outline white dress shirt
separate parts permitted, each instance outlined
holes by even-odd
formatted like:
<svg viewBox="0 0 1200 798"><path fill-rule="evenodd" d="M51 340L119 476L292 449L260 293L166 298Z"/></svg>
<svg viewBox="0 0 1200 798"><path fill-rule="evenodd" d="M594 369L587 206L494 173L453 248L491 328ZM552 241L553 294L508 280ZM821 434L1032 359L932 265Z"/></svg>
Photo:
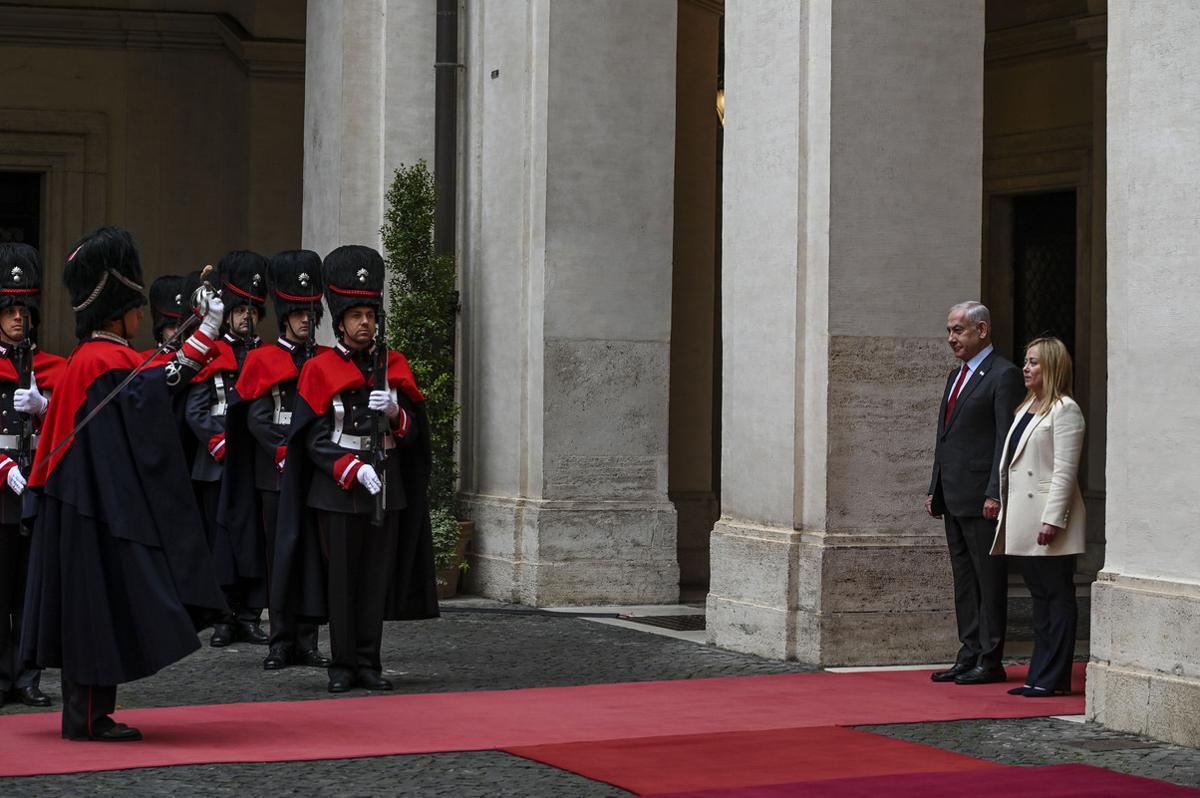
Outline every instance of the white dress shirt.
<svg viewBox="0 0 1200 798"><path fill-rule="evenodd" d="M960 394L967 386L980 366L992 352L994 347L990 344L965 363L968 369L966 378L962 381L962 386L959 390ZM954 387L958 382L958 376L951 381L947 396L948 397L953 393ZM958 372L961 374L961 365Z"/></svg>

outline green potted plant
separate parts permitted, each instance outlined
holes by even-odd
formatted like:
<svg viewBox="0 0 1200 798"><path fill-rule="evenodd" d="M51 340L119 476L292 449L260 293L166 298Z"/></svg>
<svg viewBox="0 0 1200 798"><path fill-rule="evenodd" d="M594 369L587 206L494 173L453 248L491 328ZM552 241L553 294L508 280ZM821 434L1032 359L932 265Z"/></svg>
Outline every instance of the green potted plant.
<svg viewBox="0 0 1200 798"><path fill-rule="evenodd" d="M455 456L459 407L455 400L455 331L457 310L456 267L453 256L435 254L433 234L436 193L433 177L424 161L397 169L385 197L384 223L381 229L383 252L390 278L386 332L390 346L404 354L425 397L431 435L432 463L429 492L435 561L438 572L439 596L444 598L455 594L460 573L466 570L465 549L473 530L473 522L457 521L455 510L458 477Z"/></svg>

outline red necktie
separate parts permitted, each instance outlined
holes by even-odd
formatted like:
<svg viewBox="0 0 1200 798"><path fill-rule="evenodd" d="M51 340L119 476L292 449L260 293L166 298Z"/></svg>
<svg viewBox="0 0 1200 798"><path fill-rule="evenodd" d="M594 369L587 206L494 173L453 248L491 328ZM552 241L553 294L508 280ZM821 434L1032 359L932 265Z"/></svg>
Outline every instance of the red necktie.
<svg viewBox="0 0 1200 798"><path fill-rule="evenodd" d="M958 396L961 388L968 374L968 365L964 363L958 379L955 385L947 403L944 420L944 426L948 424Z"/></svg>

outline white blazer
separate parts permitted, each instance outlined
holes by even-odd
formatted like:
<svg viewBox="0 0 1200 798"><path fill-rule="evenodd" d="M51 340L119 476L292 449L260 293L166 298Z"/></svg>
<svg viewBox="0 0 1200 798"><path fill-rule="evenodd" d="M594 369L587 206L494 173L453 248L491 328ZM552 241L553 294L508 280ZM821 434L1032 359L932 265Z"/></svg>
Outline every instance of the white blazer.
<svg viewBox="0 0 1200 798"><path fill-rule="evenodd" d="M1008 455L1010 439L1019 421L1027 411L1028 402L1021 405L1005 440L1000 470L1000 488L1002 508L991 552L993 555L1044 556L1079 554L1084 552L1086 540L1086 514L1077 478L1086 423L1075 400L1065 397L1058 401L1043 415L1036 415L1029 421L1010 461ZM1037 538L1043 524L1050 524L1062 529L1050 545L1038 546Z"/></svg>

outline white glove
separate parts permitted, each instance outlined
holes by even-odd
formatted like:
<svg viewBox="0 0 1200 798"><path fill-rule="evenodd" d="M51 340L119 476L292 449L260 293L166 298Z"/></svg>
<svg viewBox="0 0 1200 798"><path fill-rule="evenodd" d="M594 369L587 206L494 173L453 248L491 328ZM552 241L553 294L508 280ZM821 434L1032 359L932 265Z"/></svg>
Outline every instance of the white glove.
<svg viewBox="0 0 1200 798"><path fill-rule="evenodd" d="M219 293L208 287L201 287L201 308L207 308L199 329L210 339L214 340L219 337L221 326L224 320L225 310Z"/></svg>
<svg viewBox="0 0 1200 798"><path fill-rule="evenodd" d="M14 466L8 471L7 478L7 486L18 496L22 494L26 486L26 480L18 467Z"/></svg>
<svg viewBox="0 0 1200 798"><path fill-rule="evenodd" d="M378 494L382 488L382 483L374 468L368 464L364 464L358 471L356 475L357 480L365 487L372 496Z"/></svg>
<svg viewBox="0 0 1200 798"><path fill-rule="evenodd" d="M369 396L368 407L374 411L381 411L385 414L387 418L394 420L398 417L400 410L399 404L392 397L390 391L384 390L372 390Z"/></svg>
<svg viewBox="0 0 1200 798"><path fill-rule="evenodd" d="M45 412L49 401L38 391L35 374L31 374L31 383L29 388L18 388L14 393L14 407L16 411L37 417L42 416Z"/></svg>

